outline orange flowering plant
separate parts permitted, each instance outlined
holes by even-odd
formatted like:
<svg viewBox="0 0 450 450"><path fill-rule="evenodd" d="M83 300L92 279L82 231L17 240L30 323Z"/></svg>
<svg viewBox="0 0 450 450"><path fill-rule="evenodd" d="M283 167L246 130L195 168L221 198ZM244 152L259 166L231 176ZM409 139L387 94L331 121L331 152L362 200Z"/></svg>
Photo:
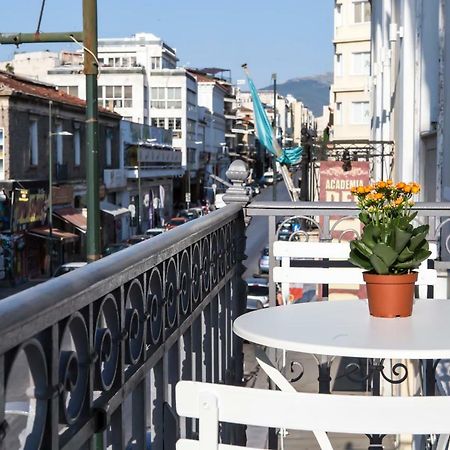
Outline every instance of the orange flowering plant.
<svg viewBox="0 0 450 450"><path fill-rule="evenodd" d="M378 182L372 185L352 188L352 192L355 197L360 211L359 218L364 225L363 232L360 239L353 240L350 244L351 249L349 259L351 263L370 272L380 274L402 274L410 272L419 266L421 262L428 258L431 253L428 249L428 244L426 237L429 229L428 225L415 226L411 223L418 213L410 211L413 205L412 196L420 192L420 185L416 183L408 183L400 182L395 184L390 180Z"/></svg>

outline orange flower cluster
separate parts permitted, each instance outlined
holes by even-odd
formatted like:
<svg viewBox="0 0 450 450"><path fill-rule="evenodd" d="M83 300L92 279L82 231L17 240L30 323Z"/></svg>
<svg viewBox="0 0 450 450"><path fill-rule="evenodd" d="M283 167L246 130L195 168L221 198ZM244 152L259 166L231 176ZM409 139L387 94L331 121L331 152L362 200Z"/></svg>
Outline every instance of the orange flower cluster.
<svg viewBox="0 0 450 450"><path fill-rule="evenodd" d="M410 208L413 204L411 198L413 194L419 193L421 188L419 184L414 182L407 183L403 182L395 183L390 179L385 181L381 181L365 186L352 187L351 191L357 198L358 207L362 210L366 210L371 214L376 214L378 217L378 213L387 214L390 216L398 214L405 208Z"/></svg>

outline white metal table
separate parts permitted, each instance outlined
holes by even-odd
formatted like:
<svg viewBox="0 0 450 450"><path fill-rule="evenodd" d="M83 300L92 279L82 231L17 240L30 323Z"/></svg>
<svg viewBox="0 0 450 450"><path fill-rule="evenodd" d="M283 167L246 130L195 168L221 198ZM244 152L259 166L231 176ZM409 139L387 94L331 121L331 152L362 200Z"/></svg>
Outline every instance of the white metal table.
<svg viewBox="0 0 450 450"><path fill-rule="evenodd" d="M235 333L246 340L269 347L291 351L334 356L401 359L429 359L450 358L450 300L432 300L415 300L412 316L407 318L375 318L369 315L367 302L360 300L317 302L289 305L257 310L241 316L235 320L233 327Z"/></svg>
<svg viewBox="0 0 450 450"><path fill-rule="evenodd" d="M435 360L450 359L450 300L415 300L412 316L407 318L377 318L370 316L367 301L359 300L314 302L310 303L281 306L259 310L245 314L236 319L233 325L234 332L242 338L263 346L290 351L308 353L315 356L319 364L319 392L329 392L331 357L335 356L369 358L374 359L374 394L379 395L379 380L383 370L383 359L414 359L426 361L427 378L434 377ZM281 390L293 390L287 381L268 359L260 355L258 361L269 376ZM369 436L372 448L382 448L382 436ZM327 355L327 358L318 359L316 355ZM428 384L428 393L433 393Z"/></svg>

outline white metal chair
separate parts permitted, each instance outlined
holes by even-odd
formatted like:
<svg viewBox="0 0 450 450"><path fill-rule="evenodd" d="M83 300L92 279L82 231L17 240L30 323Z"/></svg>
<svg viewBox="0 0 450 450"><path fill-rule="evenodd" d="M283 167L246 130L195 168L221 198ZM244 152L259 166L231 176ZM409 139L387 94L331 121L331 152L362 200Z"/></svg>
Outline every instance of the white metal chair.
<svg viewBox="0 0 450 450"><path fill-rule="evenodd" d="M326 432L368 434L412 434L416 435L445 434L450 432L450 397L381 397L317 394L274 391L186 381L180 381L176 387L176 399L177 411L180 416L199 418L199 440L180 439L177 443L177 450L227 450L249 448L233 445L219 444L219 422L313 431L322 450L333 450Z"/></svg>
<svg viewBox="0 0 450 450"><path fill-rule="evenodd" d="M273 268L273 278L275 283L280 283L284 301L289 295L289 283L304 283L322 285L353 285L364 284L362 275L364 270L353 266L347 267L341 267L348 259L350 248L349 242L309 242L287 241L276 241L273 248L275 257L281 260L281 266ZM436 244L430 244L431 255L429 260L422 263L418 270L419 275L417 283L418 287L434 286L437 281L437 273L435 269L428 267L428 261L436 258L437 252ZM311 266L311 261L322 261L329 267L321 267ZM427 297L427 291L421 291L420 296ZM342 265L337 268L337 264Z"/></svg>

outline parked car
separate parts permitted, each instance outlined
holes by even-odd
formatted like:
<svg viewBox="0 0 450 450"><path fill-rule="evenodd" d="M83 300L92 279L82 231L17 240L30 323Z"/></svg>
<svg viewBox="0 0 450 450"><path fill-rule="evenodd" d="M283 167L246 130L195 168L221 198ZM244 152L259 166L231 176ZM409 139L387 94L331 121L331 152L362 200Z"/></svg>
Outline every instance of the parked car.
<svg viewBox="0 0 450 450"><path fill-rule="evenodd" d="M267 246L262 250L261 255L259 261L259 271L261 274L265 273L269 273L269 247Z"/></svg>
<svg viewBox="0 0 450 450"><path fill-rule="evenodd" d="M134 235L129 238L127 242L129 243L127 244L133 245L146 240L150 238L151 237L146 234L141 234L137 235Z"/></svg>
<svg viewBox="0 0 450 450"><path fill-rule="evenodd" d="M301 229L301 224L300 219L296 218L292 218L284 222L282 221L277 224L278 233L277 231L278 240L286 241L291 240L297 240L301 237L298 233Z"/></svg>
<svg viewBox="0 0 450 450"><path fill-rule="evenodd" d="M266 171L260 179L260 185L264 186L271 185L272 185L274 180L272 171Z"/></svg>
<svg viewBox="0 0 450 450"><path fill-rule="evenodd" d="M152 228L145 231L145 234L151 238L161 234L167 230L164 228Z"/></svg>
<svg viewBox="0 0 450 450"><path fill-rule="evenodd" d="M65 274L73 271L88 264L87 262L71 262L63 264L57 268L53 275L53 277L58 277Z"/></svg>
<svg viewBox="0 0 450 450"><path fill-rule="evenodd" d="M175 217L171 219L166 223L166 230L169 230L183 224L188 222L189 220L185 217Z"/></svg>
<svg viewBox="0 0 450 450"><path fill-rule="evenodd" d="M103 252L103 256L107 256L117 252L126 248L130 246L130 244L126 242L121 242L123 243L116 243L110 244L107 246L105 248Z"/></svg>
<svg viewBox="0 0 450 450"><path fill-rule="evenodd" d="M269 305L269 295L268 280L265 278L250 278L246 280L248 286L247 297L247 311L264 308Z"/></svg>
<svg viewBox="0 0 450 450"><path fill-rule="evenodd" d="M199 217L200 217L201 214L196 209L190 208L192 209L182 210L177 213L177 217L183 217L187 219L188 221L193 220Z"/></svg>
<svg viewBox="0 0 450 450"><path fill-rule="evenodd" d="M260 186L256 181L252 181L248 186L252 188L253 192L253 195L258 195L260 192Z"/></svg>

